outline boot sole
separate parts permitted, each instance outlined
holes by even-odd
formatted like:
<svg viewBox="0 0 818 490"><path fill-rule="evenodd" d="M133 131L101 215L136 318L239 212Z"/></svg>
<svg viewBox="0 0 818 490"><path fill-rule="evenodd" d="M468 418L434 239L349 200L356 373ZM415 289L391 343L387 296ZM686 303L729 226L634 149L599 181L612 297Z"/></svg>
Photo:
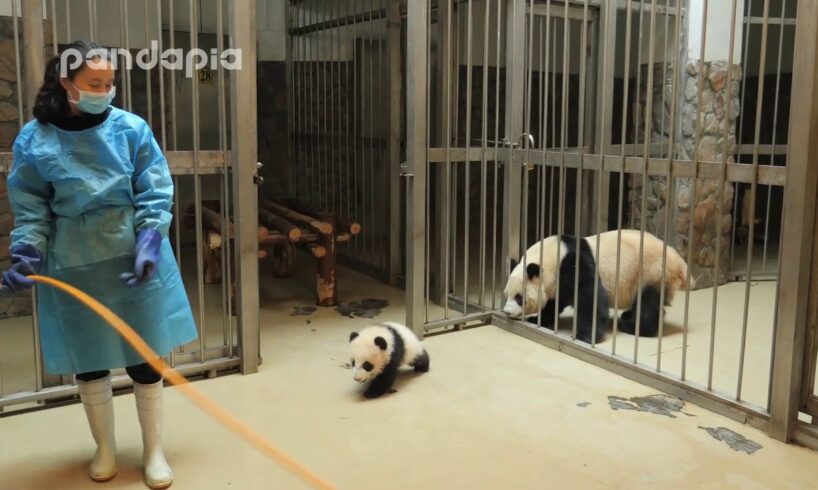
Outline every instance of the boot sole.
<svg viewBox="0 0 818 490"><path fill-rule="evenodd" d="M166 489L172 486L173 482L173 481L165 483L152 485L151 484L146 482L147 486L153 490L161 490Z"/></svg>
<svg viewBox="0 0 818 490"><path fill-rule="evenodd" d="M115 473L109 476L102 477L98 477L90 476L91 480L98 483L102 483L107 482L113 479L117 474L117 472L115 472Z"/></svg>

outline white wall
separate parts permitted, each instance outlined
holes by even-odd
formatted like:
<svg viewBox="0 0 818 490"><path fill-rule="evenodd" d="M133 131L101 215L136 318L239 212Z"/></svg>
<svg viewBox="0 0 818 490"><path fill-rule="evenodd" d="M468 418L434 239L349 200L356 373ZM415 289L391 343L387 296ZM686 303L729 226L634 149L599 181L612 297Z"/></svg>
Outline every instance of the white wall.
<svg viewBox="0 0 818 490"><path fill-rule="evenodd" d="M706 32L704 22L704 0L689 0L688 11L688 59L697 60L701 58L702 43L704 40L704 60L709 61L727 61L729 56L732 9L732 2L726 0L712 1L708 2ZM742 60L742 40L744 8L744 1L738 1L736 5L733 51L733 63L740 64Z"/></svg>
<svg viewBox="0 0 818 490"><path fill-rule="evenodd" d="M257 31L258 57L259 61L285 61L286 57L286 0L257 0Z"/></svg>

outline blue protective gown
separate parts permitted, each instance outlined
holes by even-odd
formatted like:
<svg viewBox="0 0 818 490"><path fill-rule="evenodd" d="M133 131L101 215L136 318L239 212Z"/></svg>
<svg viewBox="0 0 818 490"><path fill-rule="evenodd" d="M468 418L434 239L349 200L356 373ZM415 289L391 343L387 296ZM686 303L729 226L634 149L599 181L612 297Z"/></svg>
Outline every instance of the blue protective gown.
<svg viewBox="0 0 818 490"><path fill-rule="evenodd" d="M173 186L167 163L147 123L138 116L112 107L110 114L100 125L81 131L69 131L33 120L24 126L13 144L14 163L8 178L8 194L15 217L15 226L11 238L12 245L31 244L47 257L42 273L77 287L103 303L132 326L158 355L166 355L175 347L197 339L197 331L190 306L168 237L172 214ZM38 287L41 343L46 371L55 374L70 374L125 367L145 362L100 317L70 297L46 286ZM134 271L136 233L149 228L158 230L163 238L157 271L150 280L135 288L128 287L119 279L120 273Z"/></svg>

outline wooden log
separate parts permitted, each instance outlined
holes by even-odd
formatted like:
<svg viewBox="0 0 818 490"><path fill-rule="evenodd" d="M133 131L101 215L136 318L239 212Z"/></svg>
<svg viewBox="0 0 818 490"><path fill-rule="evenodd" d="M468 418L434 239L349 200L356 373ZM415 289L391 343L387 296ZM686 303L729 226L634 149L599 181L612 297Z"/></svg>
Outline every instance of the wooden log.
<svg viewBox="0 0 818 490"><path fill-rule="evenodd" d="M258 208L258 212L260 221L271 228L276 229L288 236L289 240L295 242L299 240L302 233L300 228L291 222L277 215L262 208Z"/></svg>
<svg viewBox="0 0 818 490"><path fill-rule="evenodd" d="M317 243L308 243L305 247L311 252L313 256L319 259L325 257L327 253L327 251L325 247Z"/></svg>
<svg viewBox="0 0 818 490"><path fill-rule="evenodd" d="M222 230L222 215L202 205L202 209L201 207L203 225L205 225L211 229L221 232ZM230 221L229 226L230 236L232 237L234 233L234 224ZM194 221L195 219L195 207L193 211Z"/></svg>
<svg viewBox="0 0 818 490"><path fill-rule="evenodd" d="M257 237L259 240L263 240L265 238L270 235L270 231L265 227L263 226L259 226L258 228Z"/></svg>
<svg viewBox="0 0 818 490"><path fill-rule="evenodd" d="M334 233L321 233L319 242L326 250L326 254L318 260L317 289L318 305L325 307L336 306L337 302L336 279L336 238ZM321 219L332 218L325 215Z"/></svg>
<svg viewBox="0 0 818 490"><path fill-rule="evenodd" d="M296 198L284 198L280 199L275 199L275 202L296 212L312 216L319 216L326 213L323 213L304 201ZM346 217L337 214L333 216L336 226L336 233L349 233L352 235L358 235L362 230L361 224Z"/></svg>
<svg viewBox="0 0 818 490"><path fill-rule="evenodd" d="M263 207L272 212L290 221L307 225L320 233L332 233L334 229L332 224L313 217L302 214L280 205L272 201L267 200L263 202Z"/></svg>

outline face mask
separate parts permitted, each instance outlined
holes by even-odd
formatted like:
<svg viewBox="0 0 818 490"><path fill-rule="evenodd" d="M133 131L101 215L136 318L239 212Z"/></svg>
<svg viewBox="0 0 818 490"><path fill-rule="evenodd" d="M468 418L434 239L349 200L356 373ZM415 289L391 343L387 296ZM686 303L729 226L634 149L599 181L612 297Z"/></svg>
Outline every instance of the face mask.
<svg viewBox="0 0 818 490"><path fill-rule="evenodd" d="M74 100L69 91L68 96L69 102L75 104L77 108L84 112L92 114L101 114L108 108L115 96L116 92L116 87L114 86L108 93L101 93L78 90L75 85L74 87L79 93L79 100Z"/></svg>

